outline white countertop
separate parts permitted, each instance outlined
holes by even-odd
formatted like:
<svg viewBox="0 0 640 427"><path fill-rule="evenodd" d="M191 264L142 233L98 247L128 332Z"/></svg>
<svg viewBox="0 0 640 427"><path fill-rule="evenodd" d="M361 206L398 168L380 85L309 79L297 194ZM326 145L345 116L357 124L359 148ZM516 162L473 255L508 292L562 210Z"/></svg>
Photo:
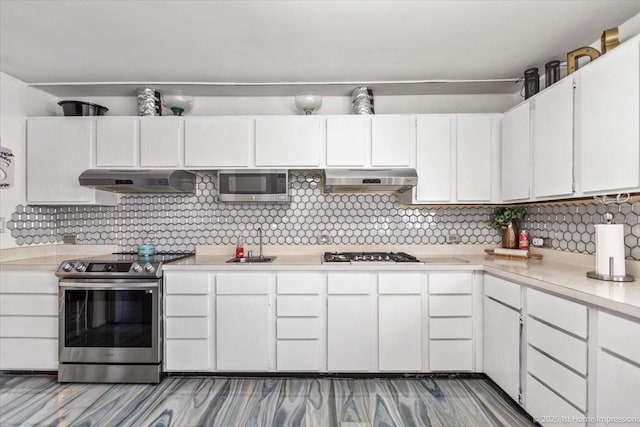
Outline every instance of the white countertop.
<svg viewBox="0 0 640 427"><path fill-rule="evenodd" d="M428 258L429 263L423 264L360 265L340 264L322 264L321 253L311 248L287 249L281 256L275 250L265 251L269 256L277 256L273 263L239 264L226 263L231 257L229 249L205 250L196 249L199 255L163 266L165 271L296 271L450 271L454 270L481 271L534 288L538 288L610 311L640 319L640 261L627 261L627 271L636 276L636 281L629 283L608 282L586 278L586 272L594 269L593 256L542 249L545 258L541 260L531 259L527 261L498 259L491 256L480 255L484 247L476 244L471 254L469 248L450 246L443 248L416 246L411 249L392 248L396 250L404 250L420 259ZM54 272L63 260L71 258L68 250L64 253L47 254L26 258L0 262L0 270L41 270ZM467 262L450 263L452 256ZM428 253L420 252L428 249Z"/></svg>

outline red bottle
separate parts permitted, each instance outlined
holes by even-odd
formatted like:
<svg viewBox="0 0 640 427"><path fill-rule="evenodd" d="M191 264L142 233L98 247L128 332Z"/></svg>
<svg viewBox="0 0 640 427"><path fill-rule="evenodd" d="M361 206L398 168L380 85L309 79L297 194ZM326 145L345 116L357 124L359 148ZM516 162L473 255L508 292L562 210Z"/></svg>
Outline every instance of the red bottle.
<svg viewBox="0 0 640 427"><path fill-rule="evenodd" d="M526 230L522 230L519 235L519 249L524 250L528 250L529 248L529 235L527 231Z"/></svg>
<svg viewBox="0 0 640 427"><path fill-rule="evenodd" d="M239 238L237 242L235 254L236 259L237 258L244 258L244 240L243 238Z"/></svg>

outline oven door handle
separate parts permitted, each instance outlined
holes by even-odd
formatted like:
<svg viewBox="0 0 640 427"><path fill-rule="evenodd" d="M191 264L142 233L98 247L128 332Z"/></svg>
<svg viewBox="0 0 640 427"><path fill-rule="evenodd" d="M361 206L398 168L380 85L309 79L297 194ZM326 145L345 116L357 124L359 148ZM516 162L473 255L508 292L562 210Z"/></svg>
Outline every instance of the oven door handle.
<svg viewBox="0 0 640 427"><path fill-rule="evenodd" d="M158 288L158 281L133 282L80 282L76 281L72 282L66 281L60 281L59 284L60 288L89 289L119 290L146 288Z"/></svg>

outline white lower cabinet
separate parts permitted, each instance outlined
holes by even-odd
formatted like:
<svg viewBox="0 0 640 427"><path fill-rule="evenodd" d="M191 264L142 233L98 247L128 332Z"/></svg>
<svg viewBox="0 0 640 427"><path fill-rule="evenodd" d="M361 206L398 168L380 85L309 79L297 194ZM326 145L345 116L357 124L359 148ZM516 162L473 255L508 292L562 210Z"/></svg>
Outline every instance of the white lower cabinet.
<svg viewBox="0 0 640 427"><path fill-rule="evenodd" d="M276 371L321 371L324 367L323 355L324 331L322 324L323 313L322 294L324 290L326 281L324 273L312 272L285 272L277 274L276 325Z"/></svg>
<svg viewBox="0 0 640 427"><path fill-rule="evenodd" d="M375 345L374 336L376 320L374 288L376 275L368 273L328 273L327 318L327 368L329 372L365 372L373 370L374 366Z"/></svg>
<svg viewBox="0 0 640 427"><path fill-rule="evenodd" d="M217 370L226 371L267 371L272 369L270 356L272 339L270 326L272 317L269 290L270 274L262 273L242 273L230 274L224 273L216 276L216 354Z"/></svg>
<svg viewBox="0 0 640 427"><path fill-rule="evenodd" d="M212 299L212 289L214 277L206 273L165 272L164 277L164 330L165 342L164 369L168 372L190 372L209 371L214 369L212 329L211 322L214 318Z"/></svg>
<svg viewBox="0 0 640 427"><path fill-rule="evenodd" d="M428 367L430 371L474 371L474 358L472 326L473 312L473 300L472 296L473 284L473 273L465 272L438 272L429 274L428 281L429 294L428 299L429 321L430 326Z"/></svg>
<svg viewBox="0 0 640 427"><path fill-rule="evenodd" d="M638 401L638 394L640 390L640 343L637 339L640 335L640 323L602 312L598 312L598 330L596 395L595 412L597 416L614 421L616 425L637 426L640 421L640 405ZM596 425L606 425L603 420Z"/></svg>
<svg viewBox="0 0 640 427"><path fill-rule="evenodd" d="M529 288L526 292L526 304L528 315L526 322L527 348L526 369L527 373L525 407L534 418L543 425L552 425L561 422L568 425L585 425L588 409L588 362L588 314L586 306L566 299Z"/></svg>
<svg viewBox="0 0 640 427"><path fill-rule="evenodd" d="M519 310L508 306L501 302L495 300L485 294L484 303L484 369L487 375L513 399L519 402L520 386L520 314ZM486 281L491 276L486 276Z"/></svg>
<svg viewBox="0 0 640 427"><path fill-rule="evenodd" d="M378 280L378 366L380 371L419 372L422 368L422 356L423 328L422 289L427 275L419 273L379 273Z"/></svg>
<svg viewBox="0 0 640 427"><path fill-rule="evenodd" d="M0 370L57 370L58 364L58 281L51 271L19 271L1 270L0 275Z"/></svg>

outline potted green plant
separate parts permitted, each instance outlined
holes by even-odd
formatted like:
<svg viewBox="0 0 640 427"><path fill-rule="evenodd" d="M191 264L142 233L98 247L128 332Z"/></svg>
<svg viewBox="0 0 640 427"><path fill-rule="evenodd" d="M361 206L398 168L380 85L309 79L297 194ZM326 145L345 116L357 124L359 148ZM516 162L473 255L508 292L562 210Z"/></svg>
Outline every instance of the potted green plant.
<svg viewBox="0 0 640 427"><path fill-rule="evenodd" d="M489 222L489 226L497 230L502 230L502 247L514 249L518 247L518 222L524 218L526 211L524 208L510 207L500 207L495 209L494 213Z"/></svg>

